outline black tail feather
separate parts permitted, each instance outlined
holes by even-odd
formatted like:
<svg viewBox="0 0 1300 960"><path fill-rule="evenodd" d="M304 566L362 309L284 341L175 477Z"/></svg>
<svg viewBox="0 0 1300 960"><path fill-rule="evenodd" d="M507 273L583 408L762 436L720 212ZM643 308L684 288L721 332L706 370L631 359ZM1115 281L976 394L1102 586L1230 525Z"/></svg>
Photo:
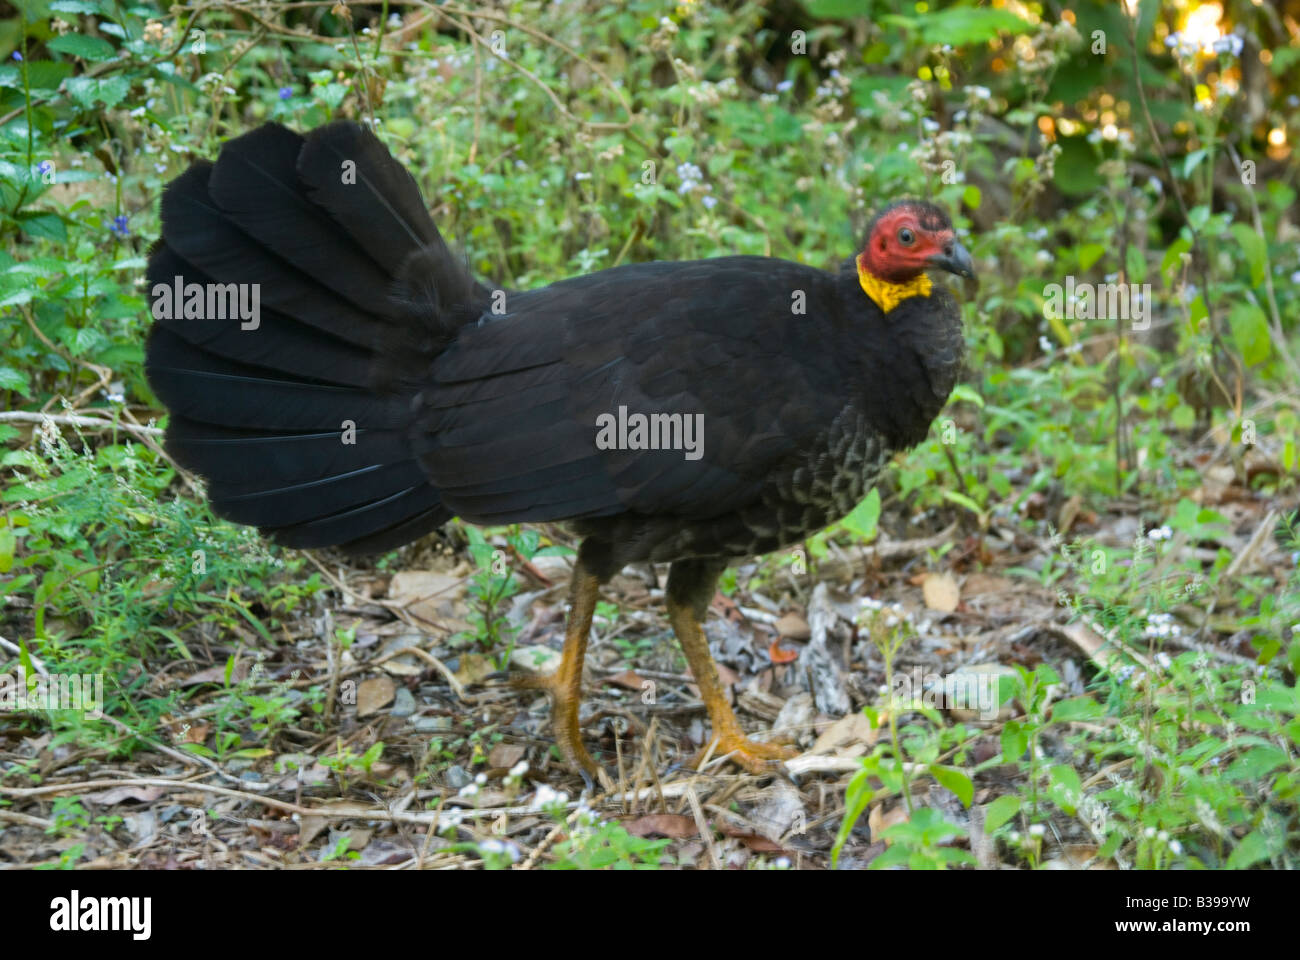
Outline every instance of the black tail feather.
<svg viewBox="0 0 1300 960"><path fill-rule="evenodd" d="M215 512L237 522L251 524L283 544L301 547L341 546L357 554L392 549L445 523L450 514L415 458L410 390L400 386L408 369L431 358L454 329L471 317L486 294L448 249L428 215L413 179L368 130L355 124L334 122L305 138L271 123L227 144L215 164L198 162L168 186L162 200L163 236L151 254L148 274L157 320L148 339L146 371L155 391L171 412L166 448L176 461L206 478ZM186 312L171 294L179 277L181 285L256 284L261 308L254 321L211 310L212 298Z"/></svg>

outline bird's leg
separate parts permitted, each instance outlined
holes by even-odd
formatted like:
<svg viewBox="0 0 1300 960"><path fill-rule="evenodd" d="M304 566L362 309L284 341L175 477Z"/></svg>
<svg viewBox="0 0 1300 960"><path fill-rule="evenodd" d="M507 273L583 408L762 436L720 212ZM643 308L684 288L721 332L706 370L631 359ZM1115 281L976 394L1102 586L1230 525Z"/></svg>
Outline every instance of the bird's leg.
<svg viewBox="0 0 1300 960"><path fill-rule="evenodd" d="M726 565L725 561L710 558L675 561L670 568L666 601L670 623L682 647L709 714L712 727L712 739L700 756L713 746L713 757L730 756L732 760L749 771L757 773L770 769L773 764L794 755L796 751L773 744L751 741L745 735L728 702L708 645L702 625L719 576Z"/></svg>
<svg viewBox="0 0 1300 960"><path fill-rule="evenodd" d="M556 672L543 676L517 676L512 679L516 687L545 690L552 700L552 722L554 737L563 757L583 778L589 788L593 787L592 777L606 783L607 777L589 755L582 742L579 720L582 675L588 637L599 592L601 580L584 562L580 551L572 576L570 588L570 606L561 662Z"/></svg>

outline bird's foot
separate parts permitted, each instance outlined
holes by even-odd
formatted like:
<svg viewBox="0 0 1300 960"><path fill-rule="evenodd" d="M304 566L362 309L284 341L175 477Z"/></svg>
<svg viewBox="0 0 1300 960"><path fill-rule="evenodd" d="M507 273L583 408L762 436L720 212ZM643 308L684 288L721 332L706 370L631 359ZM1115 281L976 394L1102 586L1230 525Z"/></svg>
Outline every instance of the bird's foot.
<svg viewBox="0 0 1300 960"><path fill-rule="evenodd" d="M547 675L518 672L511 672L507 678L511 686L521 690L539 690L548 694L552 705L552 724L555 743L565 761L583 780L589 794L594 794L597 781L606 792L614 790L614 784L605 771L593 760L583 744L579 719L580 692L573 683L559 672Z"/></svg>
<svg viewBox="0 0 1300 960"><path fill-rule="evenodd" d="M725 758L754 774L771 773L783 761L797 755L798 751L792 748L770 743L753 741L744 736L743 732L737 730L724 733L709 743L692 761L691 766L698 769L702 761L711 753L713 760Z"/></svg>

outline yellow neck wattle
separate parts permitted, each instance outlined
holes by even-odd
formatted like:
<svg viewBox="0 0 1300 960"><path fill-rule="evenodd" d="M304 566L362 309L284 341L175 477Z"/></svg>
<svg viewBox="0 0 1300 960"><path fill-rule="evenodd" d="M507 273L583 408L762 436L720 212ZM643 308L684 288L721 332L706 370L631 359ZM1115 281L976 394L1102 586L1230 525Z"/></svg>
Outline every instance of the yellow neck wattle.
<svg viewBox="0 0 1300 960"><path fill-rule="evenodd" d="M863 291L879 306L883 313L887 314L905 299L917 296L930 297L932 289L932 283L928 275L922 273L911 280L901 283L890 282L877 277L868 271L859 256L857 260L858 278Z"/></svg>

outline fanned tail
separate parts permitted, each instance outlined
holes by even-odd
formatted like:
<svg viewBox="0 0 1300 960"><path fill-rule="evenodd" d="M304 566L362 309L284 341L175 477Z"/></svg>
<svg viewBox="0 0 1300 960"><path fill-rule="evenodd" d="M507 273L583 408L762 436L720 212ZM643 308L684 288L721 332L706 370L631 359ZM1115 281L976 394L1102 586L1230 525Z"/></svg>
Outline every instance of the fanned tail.
<svg viewBox="0 0 1300 960"><path fill-rule="evenodd" d="M381 552L419 537L450 518L413 453L411 374L429 363L462 324L477 316L487 293L454 257L428 215L414 180L367 128L339 121L302 136L272 123L227 143L215 163L197 162L167 186L162 199L163 236L152 252L147 273L155 321L147 344L146 371L155 392L172 413L165 446L177 462L207 478L213 509L224 518L256 526L279 543L299 547L340 546L352 553Z"/></svg>

